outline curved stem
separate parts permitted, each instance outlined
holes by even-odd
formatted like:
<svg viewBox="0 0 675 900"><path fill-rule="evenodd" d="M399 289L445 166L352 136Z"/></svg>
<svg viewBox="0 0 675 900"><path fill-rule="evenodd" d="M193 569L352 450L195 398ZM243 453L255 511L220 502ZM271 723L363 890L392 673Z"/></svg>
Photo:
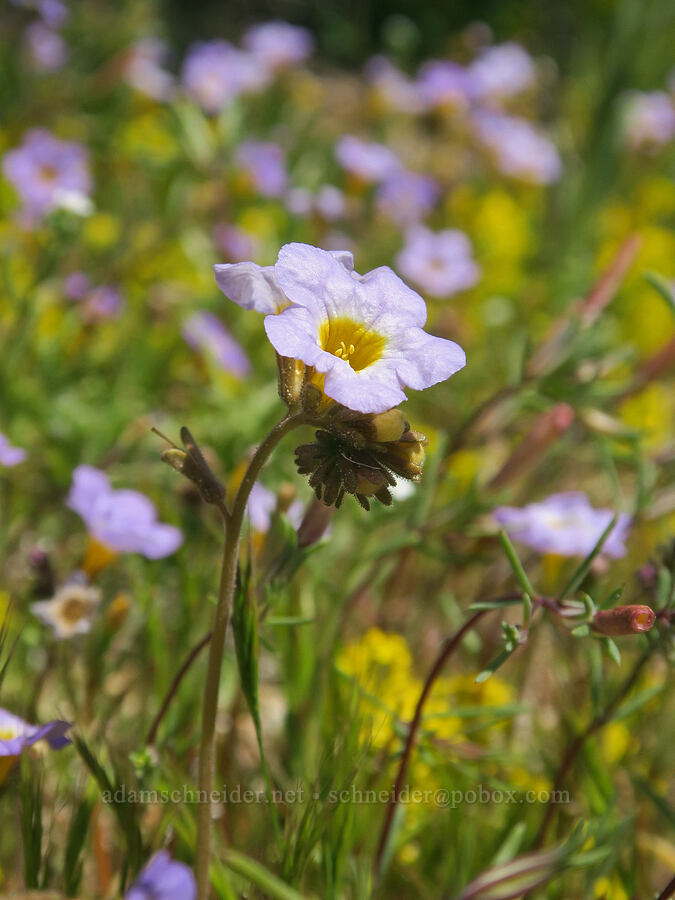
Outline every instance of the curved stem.
<svg viewBox="0 0 675 900"><path fill-rule="evenodd" d="M557 807L566 778L569 772L588 739L608 723L619 705L635 684L643 668L652 656L650 649L639 658L630 674L617 692L601 713L598 713L582 732L577 735L568 747L557 770L549 796L549 800L533 843L533 849L541 848L545 840L548 828Z"/></svg>
<svg viewBox="0 0 675 900"><path fill-rule="evenodd" d="M434 683L448 660L458 646L465 635L489 610L484 609L477 612L451 637L445 641L437 658L428 675L417 703L412 720L410 723L395 783L391 794L379 840L375 859L374 872L376 879L379 877L393 822L395 812L403 787L415 742L421 722L423 709Z"/></svg>
<svg viewBox="0 0 675 900"><path fill-rule="evenodd" d="M209 870L211 851L211 797L215 766L215 726L222 659L226 632L236 580L241 530L250 492L261 470L276 446L286 434L296 427L308 422L303 413L284 417L269 433L259 446L250 462L239 488L229 515L225 520L225 536L218 599L213 622L203 699L198 779L197 832L195 855L195 873L197 882L198 900L208 900L209 890Z"/></svg>
<svg viewBox="0 0 675 900"><path fill-rule="evenodd" d="M211 638L210 630L192 649L175 676L149 731L145 742L146 746L152 746L155 742L158 730L184 677L196 659L209 642Z"/></svg>

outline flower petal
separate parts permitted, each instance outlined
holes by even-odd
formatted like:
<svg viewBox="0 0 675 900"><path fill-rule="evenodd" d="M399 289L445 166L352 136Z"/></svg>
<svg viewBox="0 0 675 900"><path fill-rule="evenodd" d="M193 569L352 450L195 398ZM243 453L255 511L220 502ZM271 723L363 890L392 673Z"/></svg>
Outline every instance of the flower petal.
<svg viewBox="0 0 675 900"><path fill-rule="evenodd" d="M253 310L263 314L272 314L278 312L289 302L275 279L275 266L260 266L252 262L242 262L232 264L218 264L214 266L216 282L226 297L245 309Z"/></svg>
<svg viewBox="0 0 675 900"><path fill-rule="evenodd" d="M405 355L396 361L396 371L403 384L415 390L422 390L447 379L466 365L466 356L464 350L455 342L429 334L418 328L409 330L405 336Z"/></svg>

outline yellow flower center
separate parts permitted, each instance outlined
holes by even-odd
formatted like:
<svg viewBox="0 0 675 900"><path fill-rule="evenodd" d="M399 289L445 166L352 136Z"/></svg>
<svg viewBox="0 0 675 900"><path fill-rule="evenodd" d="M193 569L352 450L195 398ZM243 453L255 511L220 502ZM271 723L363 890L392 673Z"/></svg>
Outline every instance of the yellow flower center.
<svg viewBox="0 0 675 900"><path fill-rule="evenodd" d="M18 736L15 731L7 729L8 730L0 730L0 740L5 741L10 740Z"/></svg>
<svg viewBox="0 0 675 900"><path fill-rule="evenodd" d="M363 324L346 317L333 318L322 322L319 334L319 343L322 349L348 362L354 371L360 371L372 365L382 357L387 342L385 336L370 330Z"/></svg>

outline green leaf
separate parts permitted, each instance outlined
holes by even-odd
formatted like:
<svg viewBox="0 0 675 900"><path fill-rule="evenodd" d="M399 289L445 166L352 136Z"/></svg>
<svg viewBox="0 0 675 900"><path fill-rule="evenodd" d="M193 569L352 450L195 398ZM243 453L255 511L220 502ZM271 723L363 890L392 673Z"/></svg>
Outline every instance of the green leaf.
<svg viewBox="0 0 675 900"><path fill-rule="evenodd" d="M601 640L609 656L617 665L621 665L621 656L620 651L613 639L609 637L606 637Z"/></svg>
<svg viewBox="0 0 675 900"><path fill-rule="evenodd" d="M493 659L485 669L479 673L475 680L476 683L482 683L486 681L505 663L515 650L515 648L511 649L505 649L495 656Z"/></svg>
<svg viewBox="0 0 675 900"><path fill-rule="evenodd" d="M127 850L127 860L123 872L128 868L133 878L140 870L143 859L143 844L138 819L139 807L129 799L128 800L124 782L110 775L96 757L84 739L79 735L73 735L73 744L98 786L104 800L111 808L114 813L125 839Z"/></svg>
<svg viewBox="0 0 675 900"><path fill-rule="evenodd" d="M65 893L69 896L76 896L79 890L83 867L82 851L88 835L88 828L94 802L90 797L83 797L76 807L70 822L66 843L64 866Z"/></svg>
<svg viewBox="0 0 675 900"><path fill-rule="evenodd" d="M42 811L43 797L41 772L34 772L25 754L22 760L21 777L21 825L24 855L24 876L26 888L32 889L40 887L39 877L42 866Z"/></svg>
<svg viewBox="0 0 675 900"><path fill-rule="evenodd" d="M636 787L650 799L654 805L664 817L672 829L675 829L675 810L670 804L667 798L657 793L652 784L647 780L637 775L632 775L631 777Z"/></svg>
<svg viewBox="0 0 675 900"><path fill-rule="evenodd" d="M251 568L249 562L245 570L240 573L233 597L232 624L237 662L242 688L254 725L261 761L261 767L265 781L269 807L277 839L281 838L281 829L276 807L272 800L272 786L265 753L260 715L258 687L259 625L255 594L251 589Z"/></svg>
<svg viewBox="0 0 675 900"><path fill-rule="evenodd" d="M524 593L528 595L531 600L536 594L525 571L513 545L504 530L500 530L499 535L500 542L515 575Z"/></svg>
<svg viewBox="0 0 675 900"><path fill-rule="evenodd" d="M664 277L657 273L649 271L643 274L645 279L660 295L674 316L675 316L675 292L672 286Z"/></svg>
<svg viewBox="0 0 675 900"><path fill-rule="evenodd" d="M269 617L265 619L265 625L282 626L297 626L315 623L315 617L307 617L279 616L277 617Z"/></svg>
<svg viewBox="0 0 675 900"><path fill-rule="evenodd" d="M221 859L224 865L235 873L248 880L263 892L264 896L274 900L307 900L304 896L284 882L256 861L229 848L221 852Z"/></svg>
<svg viewBox="0 0 675 900"><path fill-rule="evenodd" d="M655 697L664 689L665 684L660 684L641 691L628 701L621 705L613 717L613 721L617 721L628 717L633 714Z"/></svg>
<svg viewBox="0 0 675 900"><path fill-rule="evenodd" d="M616 514L600 537L594 548L578 567L560 593L557 599L560 601L577 590L586 576L593 562L601 551L605 542L613 530L618 519Z"/></svg>
<svg viewBox="0 0 675 900"><path fill-rule="evenodd" d="M511 830L493 858L491 865L496 866L509 862L514 858L519 851L522 845L524 837L528 827L526 822L522 821L517 823Z"/></svg>

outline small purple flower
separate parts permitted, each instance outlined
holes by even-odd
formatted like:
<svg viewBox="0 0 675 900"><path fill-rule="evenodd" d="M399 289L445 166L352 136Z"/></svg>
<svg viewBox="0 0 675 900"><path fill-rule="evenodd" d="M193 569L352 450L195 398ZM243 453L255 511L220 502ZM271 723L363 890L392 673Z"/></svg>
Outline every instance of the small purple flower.
<svg viewBox="0 0 675 900"><path fill-rule="evenodd" d="M284 198L286 207L292 215L300 217L307 217L312 213L314 199L311 192L307 188L301 187L296 187L288 190Z"/></svg>
<svg viewBox="0 0 675 900"><path fill-rule="evenodd" d="M255 257L259 251L259 242L255 236L238 226L218 222L213 231L213 240L217 247L234 262L244 261Z"/></svg>
<svg viewBox="0 0 675 900"><path fill-rule="evenodd" d="M473 259L471 244L467 236L459 230L450 229L434 232L423 226L418 226L407 232L405 245L399 253L396 262L398 268L404 276L415 284L425 293L438 298L443 298L476 285L480 275L480 269Z"/></svg>
<svg viewBox="0 0 675 900"><path fill-rule="evenodd" d="M342 167L351 174L366 182L379 182L389 177L401 167L401 163L395 153L385 145L373 142L369 142L352 135L346 135L339 140L335 149L336 158Z"/></svg>
<svg viewBox="0 0 675 900"><path fill-rule="evenodd" d="M27 27L25 34L27 46L32 60L36 68L43 71L56 71L62 68L66 61L67 55L67 49L64 40L58 33L41 21L36 21Z"/></svg>
<svg viewBox="0 0 675 900"><path fill-rule="evenodd" d="M134 883L125 894L125 900L195 900L197 894L195 878L188 866L181 862L172 860L167 850L159 850L143 869Z"/></svg>
<svg viewBox="0 0 675 900"><path fill-rule="evenodd" d="M529 504L521 508L501 507L494 510L495 517L513 539L533 548L539 552L574 557L585 557L591 552L614 516L613 511L605 509L593 509L586 494L582 492L567 492L552 495L540 502ZM626 554L625 542L631 525L631 516L621 513L614 528L604 543L602 554L618 559Z"/></svg>
<svg viewBox="0 0 675 900"><path fill-rule="evenodd" d="M481 111L475 114L474 123L476 134L480 142L494 155L497 166L506 175L539 184L550 184L560 177L562 170L561 160L555 147L549 139L540 133L526 120L498 113Z"/></svg>
<svg viewBox="0 0 675 900"><path fill-rule="evenodd" d="M281 21L271 21L251 28L245 32L242 42L245 49L249 51L256 61L268 71L276 71L302 62L311 55L314 47L314 41L310 32L306 29Z"/></svg>
<svg viewBox="0 0 675 900"><path fill-rule="evenodd" d="M69 17L69 12L67 6L60 0L37 0L35 7L43 19L46 24L53 28L58 28L65 24Z"/></svg>
<svg viewBox="0 0 675 900"><path fill-rule="evenodd" d="M26 459L27 454L25 450L21 448L11 446L6 436L0 433L0 466L11 467L21 463Z"/></svg>
<svg viewBox="0 0 675 900"><path fill-rule="evenodd" d="M269 529L271 518L277 504L277 498L275 494L259 482L255 482L250 492L246 510L249 520L254 531L261 533L266 533Z"/></svg>
<svg viewBox="0 0 675 900"><path fill-rule="evenodd" d="M123 300L119 291L114 287L110 285L101 285L90 292L83 307L83 316L89 322L96 322L108 319L113 319L119 316L123 306Z"/></svg>
<svg viewBox="0 0 675 900"><path fill-rule="evenodd" d="M42 726L29 724L17 716L4 709L0 708L0 757L15 757L20 755L22 751L32 746L39 741L46 740L52 749L60 749L71 743L70 739L65 736L65 732L72 727L72 723L60 720L54 720Z"/></svg>
<svg viewBox="0 0 675 900"><path fill-rule="evenodd" d="M73 200L77 198L88 201L91 185L88 163L88 150L79 143L60 140L44 129L32 129L25 136L22 145L6 153L3 159L3 173L19 193L26 213L30 220L38 219L50 211L61 206L73 207Z"/></svg>
<svg viewBox="0 0 675 900"><path fill-rule="evenodd" d="M36 11L47 25L52 28L59 28L66 22L69 16L69 12L64 3L59 0L11 0L15 5L26 9L30 9Z"/></svg>
<svg viewBox="0 0 675 900"><path fill-rule="evenodd" d="M316 210L321 217L328 221L333 221L344 216L346 209L346 199L344 193L336 187L332 185L322 185L318 190L315 197L315 206Z"/></svg>
<svg viewBox="0 0 675 900"><path fill-rule="evenodd" d="M535 81L536 69L531 57L521 46L513 42L510 42L488 48L469 66L469 74L471 78L475 97L480 101L514 96L531 87Z"/></svg>
<svg viewBox="0 0 675 900"><path fill-rule="evenodd" d="M623 131L628 144L634 148L654 148L669 143L675 136L675 107L671 98L668 94L662 91L645 92L633 91L628 96L624 116L624 122Z"/></svg>
<svg viewBox="0 0 675 900"><path fill-rule="evenodd" d="M241 94L261 88L266 83L267 75L253 56L238 49L225 40L216 39L208 42L198 42L190 47L182 69L182 81L187 91L207 113L217 113Z"/></svg>
<svg viewBox="0 0 675 900"><path fill-rule="evenodd" d="M279 145L272 142L267 142L248 140L239 146L236 153L237 162L250 178L258 192L262 195L268 197L281 197L285 191L287 186L287 176L284 151Z"/></svg>
<svg viewBox="0 0 675 900"><path fill-rule="evenodd" d="M241 378L248 374L250 370L250 364L243 349L227 330L220 320L210 312L200 311L193 314L183 323L182 334L189 346L196 350L205 352L210 355L219 367Z"/></svg>
<svg viewBox="0 0 675 900"><path fill-rule="evenodd" d="M372 86L388 107L394 110L406 113L417 114L425 111L427 104L425 99L417 84L410 79L384 56L375 56L368 61L365 68L365 76Z"/></svg>
<svg viewBox="0 0 675 900"><path fill-rule="evenodd" d="M376 203L380 212L401 226L413 225L423 219L434 209L440 194L440 189L436 181L432 177L405 170L401 170L394 173L380 184L376 196Z"/></svg>
<svg viewBox="0 0 675 900"><path fill-rule="evenodd" d="M130 48L124 66L127 82L137 90L157 100L162 101L170 97L174 89L174 78L162 65L167 55L168 48L164 42L157 38L149 37L140 40Z"/></svg>
<svg viewBox="0 0 675 900"><path fill-rule="evenodd" d="M80 271L75 271L66 276L63 283L63 292L67 299L74 301L78 301L83 300L92 289L91 281L85 273Z"/></svg>
<svg viewBox="0 0 675 900"><path fill-rule="evenodd" d="M81 516L91 536L112 550L121 553L139 553L150 559L163 558L175 552L182 543L183 537L179 529L157 521L157 514L153 503L141 493L133 490L113 490L105 473L89 465L81 465L74 470L72 483L66 505Z"/></svg>
<svg viewBox="0 0 675 900"><path fill-rule="evenodd" d="M322 381L325 394L348 408L365 413L378 413L390 409L406 399L402 386L420 390L447 379L465 365L465 353L456 343L427 334L423 329L426 319L426 306L422 298L404 284L389 267L380 267L363 276L349 269L331 253L306 244L292 243L281 248L274 271L277 282L292 303L276 315L267 315L264 323L268 338L280 355L300 360L325 377Z"/></svg>
<svg viewBox="0 0 675 900"><path fill-rule="evenodd" d="M432 60L422 66L417 78L418 91L425 105L430 108L451 109L462 111L468 108L474 92L473 80L469 71L459 64L449 61Z"/></svg>

